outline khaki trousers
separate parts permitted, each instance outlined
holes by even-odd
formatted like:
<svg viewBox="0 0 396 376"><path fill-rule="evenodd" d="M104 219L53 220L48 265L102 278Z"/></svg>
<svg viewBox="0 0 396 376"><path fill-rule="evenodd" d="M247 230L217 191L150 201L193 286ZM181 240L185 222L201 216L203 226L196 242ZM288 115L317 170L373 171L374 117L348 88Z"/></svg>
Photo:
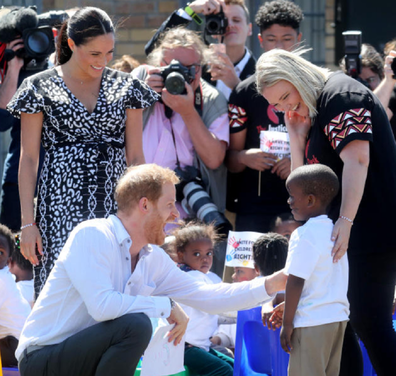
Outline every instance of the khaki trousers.
<svg viewBox="0 0 396 376"><path fill-rule="evenodd" d="M293 332L291 340L293 350L291 351L288 370L288 376L339 376L341 356L344 334L347 322L348 321L340 322L310 327L296 328Z"/></svg>

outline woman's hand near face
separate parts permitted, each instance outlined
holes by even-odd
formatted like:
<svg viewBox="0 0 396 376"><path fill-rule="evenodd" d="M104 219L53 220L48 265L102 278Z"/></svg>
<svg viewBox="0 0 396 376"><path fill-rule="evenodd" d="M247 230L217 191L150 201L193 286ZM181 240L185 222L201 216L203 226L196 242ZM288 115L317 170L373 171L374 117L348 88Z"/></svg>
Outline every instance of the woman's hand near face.
<svg viewBox="0 0 396 376"><path fill-rule="evenodd" d="M287 111L285 114L285 122L289 135L290 139L291 155L291 171L298 167L304 165L304 153L306 145L307 138L311 127L311 117L306 117L300 116L297 112L293 111Z"/></svg>
<svg viewBox="0 0 396 376"><path fill-rule="evenodd" d="M306 140L308 134L311 127L311 118L309 117L305 117L298 114L297 112L293 111L287 111L285 114L285 121L289 134L294 134Z"/></svg>

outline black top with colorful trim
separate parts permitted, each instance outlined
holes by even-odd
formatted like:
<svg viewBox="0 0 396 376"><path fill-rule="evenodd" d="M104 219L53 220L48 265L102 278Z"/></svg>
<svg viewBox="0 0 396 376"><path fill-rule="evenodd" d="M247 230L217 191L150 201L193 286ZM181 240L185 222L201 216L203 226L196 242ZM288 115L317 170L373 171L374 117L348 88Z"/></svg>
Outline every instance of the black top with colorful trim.
<svg viewBox="0 0 396 376"><path fill-rule="evenodd" d="M343 163L339 155L345 146L350 142L356 140L364 140L370 142L370 162L363 196L352 229L348 252L352 254L391 251L396 252L396 237L392 236L396 226L396 217L394 213L396 209L396 146L386 112L375 95L362 84L340 72L332 73L317 101L317 109L318 113L310 132L305 153L306 163L320 163L328 166L333 169L342 183L342 177ZM341 198L341 192L333 203L330 216L334 220L338 217Z"/></svg>

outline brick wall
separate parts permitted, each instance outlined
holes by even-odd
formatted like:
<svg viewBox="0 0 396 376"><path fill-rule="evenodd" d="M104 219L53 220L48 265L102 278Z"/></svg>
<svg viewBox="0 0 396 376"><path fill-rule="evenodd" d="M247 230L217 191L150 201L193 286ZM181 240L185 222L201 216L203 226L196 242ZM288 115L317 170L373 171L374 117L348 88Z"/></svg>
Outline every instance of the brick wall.
<svg viewBox="0 0 396 376"><path fill-rule="evenodd" d="M179 8L179 1L148 0L144 1L140 0L95 0L42 0L43 4L43 11L47 11L53 9L66 9L83 6L93 6L98 7L104 10L110 15L117 26L117 40L115 54L115 58L125 54L130 54L141 62L145 61L144 47L146 43L152 36L154 32L169 15L174 10Z"/></svg>
<svg viewBox="0 0 396 376"><path fill-rule="evenodd" d="M340 69L335 65L335 28L333 27L335 10L335 0L326 0L325 15L325 58L326 66L331 69L334 70Z"/></svg>

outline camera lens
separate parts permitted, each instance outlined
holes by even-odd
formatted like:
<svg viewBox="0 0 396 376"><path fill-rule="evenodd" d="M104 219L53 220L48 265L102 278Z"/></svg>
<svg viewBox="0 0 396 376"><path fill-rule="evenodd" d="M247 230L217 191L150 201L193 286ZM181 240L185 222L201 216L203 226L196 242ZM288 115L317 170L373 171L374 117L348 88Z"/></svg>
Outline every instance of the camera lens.
<svg viewBox="0 0 396 376"><path fill-rule="evenodd" d="M215 18L206 23L206 28L208 33L211 34L218 34L220 29L221 29L221 24L219 20Z"/></svg>
<svg viewBox="0 0 396 376"><path fill-rule="evenodd" d="M174 95L178 95L182 94L185 90L185 80L182 74L181 74L177 72L173 72L169 74L165 80L165 87L169 93Z"/></svg>
<svg viewBox="0 0 396 376"><path fill-rule="evenodd" d="M45 52L48 48L50 41L47 35L38 29L33 32L33 33L29 35L28 39L26 41L30 50L37 54L41 54Z"/></svg>
<svg viewBox="0 0 396 376"><path fill-rule="evenodd" d="M23 30L23 36L24 44L26 52L26 56L31 58L38 59L45 58L55 51L55 46L52 28L45 26L36 28L28 29Z"/></svg>

